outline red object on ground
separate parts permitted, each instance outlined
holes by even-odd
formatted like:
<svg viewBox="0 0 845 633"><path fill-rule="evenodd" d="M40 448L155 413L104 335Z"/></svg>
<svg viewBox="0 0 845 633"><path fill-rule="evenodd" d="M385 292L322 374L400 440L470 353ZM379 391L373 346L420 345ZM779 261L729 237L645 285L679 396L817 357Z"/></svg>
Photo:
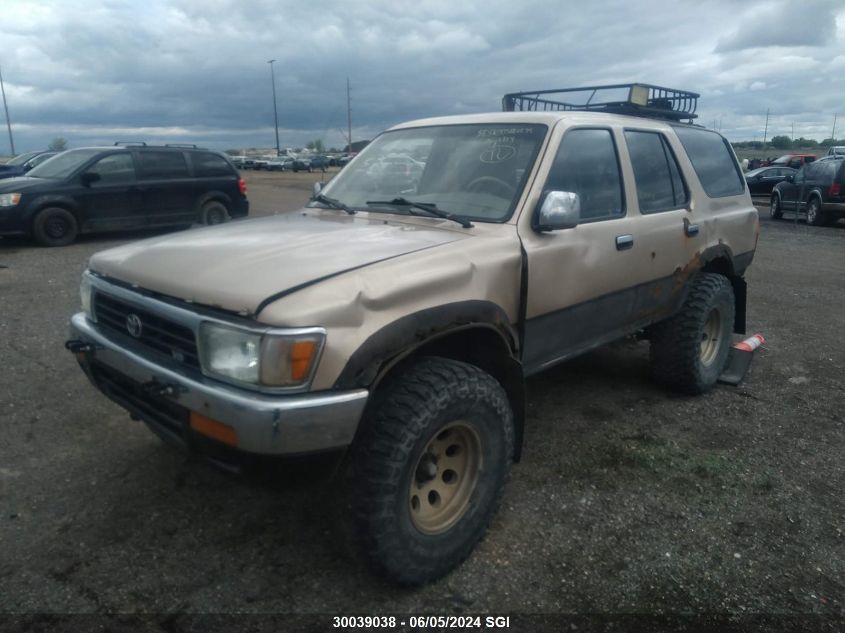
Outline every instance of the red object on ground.
<svg viewBox="0 0 845 633"><path fill-rule="evenodd" d="M749 352L752 352L765 343L764 337L760 334L756 334L732 346L736 349Z"/></svg>

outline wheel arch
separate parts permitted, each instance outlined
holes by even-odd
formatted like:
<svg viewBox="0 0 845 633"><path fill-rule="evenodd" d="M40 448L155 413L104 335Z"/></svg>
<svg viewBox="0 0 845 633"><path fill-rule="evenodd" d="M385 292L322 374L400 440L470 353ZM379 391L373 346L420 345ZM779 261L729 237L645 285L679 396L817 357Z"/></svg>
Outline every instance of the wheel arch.
<svg viewBox="0 0 845 633"><path fill-rule="evenodd" d="M228 210L232 202L232 198L224 192L219 190L212 190L204 193L198 198L197 205L197 210L202 211L203 206L207 203L213 201L217 201L222 203L226 206Z"/></svg>
<svg viewBox="0 0 845 633"><path fill-rule="evenodd" d="M485 371L498 381L507 394L514 417L515 442L514 461L520 459L525 415L525 386L523 369L519 357L519 338L503 310L494 303L483 301L467 301L440 306L404 316L370 336L351 357L335 384L336 388L368 387L373 394L417 359L428 356L436 356L469 363ZM378 402L377 396L370 402Z"/></svg>
<svg viewBox="0 0 845 633"><path fill-rule="evenodd" d="M29 204L26 214L24 224L30 234L32 233L34 220L41 211L48 208L61 208L71 213L77 222L77 228L81 233L83 230L83 223L82 210L78 204L71 199L63 197L43 197L35 200Z"/></svg>

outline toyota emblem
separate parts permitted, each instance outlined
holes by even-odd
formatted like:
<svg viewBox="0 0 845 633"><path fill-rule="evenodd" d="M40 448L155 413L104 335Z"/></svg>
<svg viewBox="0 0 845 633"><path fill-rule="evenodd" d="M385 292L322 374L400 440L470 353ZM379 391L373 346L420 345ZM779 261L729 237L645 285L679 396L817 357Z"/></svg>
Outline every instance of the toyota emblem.
<svg viewBox="0 0 845 633"><path fill-rule="evenodd" d="M128 333L135 338L140 338L142 334L143 325L140 317L133 313L127 315L125 323Z"/></svg>

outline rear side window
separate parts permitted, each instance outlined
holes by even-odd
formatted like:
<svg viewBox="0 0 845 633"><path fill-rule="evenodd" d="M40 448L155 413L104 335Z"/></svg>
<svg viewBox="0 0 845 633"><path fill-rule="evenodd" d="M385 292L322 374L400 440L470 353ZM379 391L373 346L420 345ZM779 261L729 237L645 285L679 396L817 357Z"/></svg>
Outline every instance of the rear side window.
<svg viewBox="0 0 845 633"><path fill-rule="evenodd" d="M168 179L185 178L189 176L187 165L183 153L174 151L147 151L138 153L139 170L141 178L150 179Z"/></svg>
<svg viewBox="0 0 845 633"><path fill-rule="evenodd" d="M208 152L198 152L190 154L194 167L195 175L199 177L204 177L225 176L233 174L233 170L229 163L221 156Z"/></svg>
<svg viewBox="0 0 845 633"><path fill-rule="evenodd" d="M706 130L679 126L675 130L684 147L696 173L707 195L712 198L724 197L742 194L745 188L745 184L739 168L726 141L717 133Z"/></svg>
<svg viewBox="0 0 845 633"><path fill-rule="evenodd" d="M581 211L581 220L585 222L623 217L625 213L623 202L624 198L616 147L609 129L575 129L567 132L562 140L547 180L546 190L566 191L577 193L580 199Z"/></svg>
<svg viewBox="0 0 845 633"><path fill-rule="evenodd" d="M633 131L627 130L625 136L637 186L637 193L640 211L645 214L679 208L686 204L688 197L676 159L663 135L655 132Z"/></svg>

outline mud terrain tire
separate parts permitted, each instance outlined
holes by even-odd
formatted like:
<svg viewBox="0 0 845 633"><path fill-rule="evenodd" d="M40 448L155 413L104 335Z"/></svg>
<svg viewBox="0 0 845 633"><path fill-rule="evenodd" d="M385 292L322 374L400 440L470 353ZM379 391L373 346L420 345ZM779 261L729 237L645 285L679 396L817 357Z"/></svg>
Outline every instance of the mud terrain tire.
<svg viewBox="0 0 845 633"><path fill-rule="evenodd" d="M704 393L714 386L723 369L728 355L733 328L735 307L733 291L730 281L723 275L712 273L698 273L691 281L691 286L683 306L677 314L654 327L650 334L651 342L650 357L653 376L658 383L680 392L690 394Z"/></svg>
<svg viewBox="0 0 845 633"><path fill-rule="evenodd" d="M443 358L429 357L421 359L384 387L354 444L352 458L352 506L357 536L367 562L378 573L397 584L412 586L438 579L464 560L483 536L499 504L514 454L514 429L512 412L504 390L494 378L473 365Z"/></svg>

